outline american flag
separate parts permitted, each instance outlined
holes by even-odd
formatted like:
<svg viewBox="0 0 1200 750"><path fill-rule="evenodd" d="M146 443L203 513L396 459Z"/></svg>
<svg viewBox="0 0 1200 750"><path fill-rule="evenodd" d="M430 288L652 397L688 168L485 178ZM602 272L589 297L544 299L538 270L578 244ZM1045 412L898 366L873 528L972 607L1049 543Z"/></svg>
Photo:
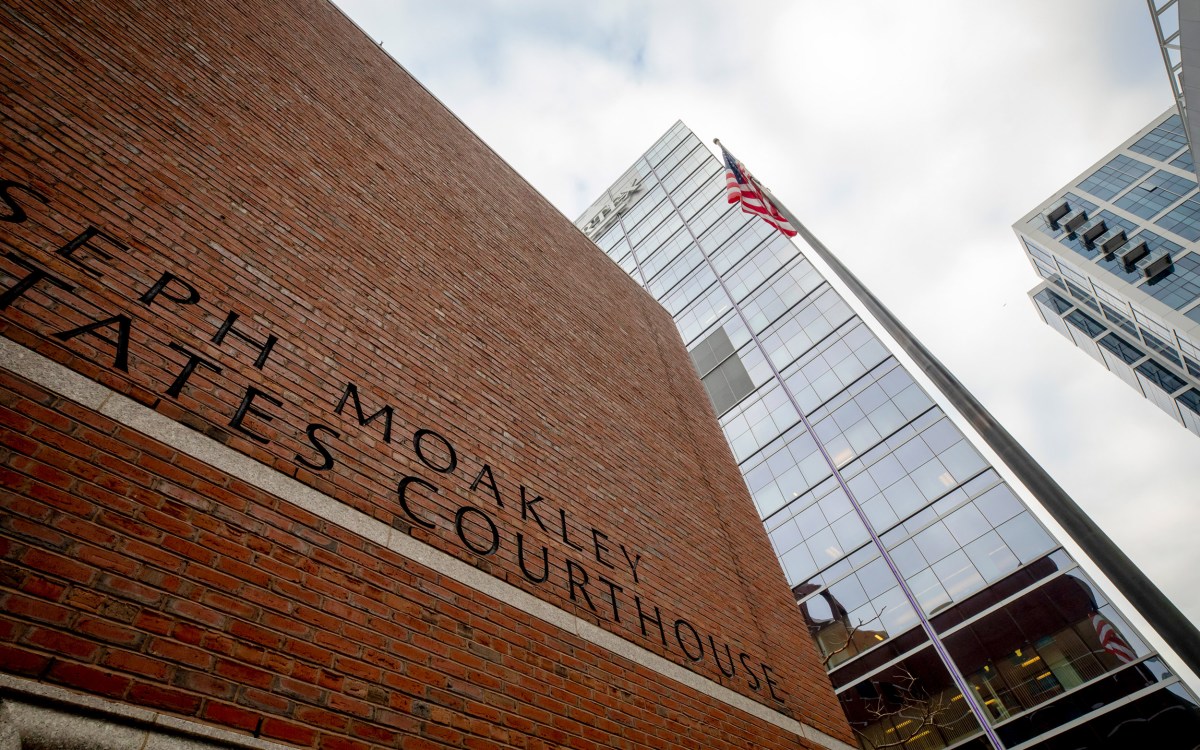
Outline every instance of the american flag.
<svg viewBox="0 0 1200 750"><path fill-rule="evenodd" d="M795 236L798 232L782 214L766 195L764 191L741 162L736 159L721 145L723 160L726 167L727 193L728 203L740 203L744 213L757 215L789 237Z"/></svg>
<svg viewBox="0 0 1200 750"><path fill-rule="evenodd" d="M1118 633L1112 623L1101 614L1097 613L1092 616L1091 621L1097 633L1100 643L1104 649L1115 656L1124 663L1130 663L1138 657L1132 648Z"/></svg>

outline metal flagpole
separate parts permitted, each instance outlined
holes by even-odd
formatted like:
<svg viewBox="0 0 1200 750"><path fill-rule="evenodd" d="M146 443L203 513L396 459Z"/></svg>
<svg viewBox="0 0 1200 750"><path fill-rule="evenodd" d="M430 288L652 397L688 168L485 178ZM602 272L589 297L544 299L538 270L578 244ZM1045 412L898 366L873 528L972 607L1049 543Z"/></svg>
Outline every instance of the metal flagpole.
<svg viewBox="0 0 1200 750"><path fill-rule="evenodd" d="M762 192L904 350L916 363L1041 504L1144 617L1193 673L1200 675L1200 632L1161 591L1094 522L1061 487L965 387L862 283L837 257L756 179Z"/></svg>

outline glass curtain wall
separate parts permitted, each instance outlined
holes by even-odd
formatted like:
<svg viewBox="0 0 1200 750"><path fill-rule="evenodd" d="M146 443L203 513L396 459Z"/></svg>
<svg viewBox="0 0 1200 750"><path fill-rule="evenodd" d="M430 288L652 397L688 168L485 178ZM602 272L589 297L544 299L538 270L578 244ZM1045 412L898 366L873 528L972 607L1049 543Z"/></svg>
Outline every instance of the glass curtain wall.
<svg viewBox="0 0 1200 750"><path fill-rule="evenodd" d="M835 689L864 748L1118 748L1109 727L1136 716L1140 741L1159 749L1193 748L1200 726L1196 702L948 417L788 238L726 201L724 167L682 123L677 123L578 220L577 225L672 314L697 368Z"/></svg>

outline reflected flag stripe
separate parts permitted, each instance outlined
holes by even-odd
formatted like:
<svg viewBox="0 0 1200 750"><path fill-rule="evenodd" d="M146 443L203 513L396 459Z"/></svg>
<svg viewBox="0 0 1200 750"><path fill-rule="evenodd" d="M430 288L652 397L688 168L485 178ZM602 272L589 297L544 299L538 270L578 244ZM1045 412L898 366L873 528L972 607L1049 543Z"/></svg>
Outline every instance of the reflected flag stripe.
<svg viewBox="0 0 1200 750"><path fill-rule="evenodd" d="M1092 616L1091 620L1099 639L1100 643L1104 649L1115 656L1123 662L1128 663L1136 659L1137 655L1118 633L1115 627L1102 615L1097 613Z"/></svg>

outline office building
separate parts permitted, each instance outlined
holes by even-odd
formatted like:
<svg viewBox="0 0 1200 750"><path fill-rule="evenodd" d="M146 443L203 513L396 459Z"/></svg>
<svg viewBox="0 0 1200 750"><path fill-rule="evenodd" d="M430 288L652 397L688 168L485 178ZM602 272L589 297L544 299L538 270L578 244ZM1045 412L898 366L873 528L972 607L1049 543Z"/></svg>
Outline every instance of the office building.
<svg viewBox="0 0 1200 750"><path fill-rule="evenodd" d="M703 383L847 716L866 748L1125 748L1137 745L1191 749L1200 733L1200 711L1191 695L943 411L807 258L804 246L726 202L724 167L687 127L678 122L642 156L575 223L672 315Z"/></svg>
<svg viewBox="0 0 1200 750"><path fill-rule="evenodd" d="M1193 433L1200 436L1200 254L1194 250L1200 237L1200 198L1184 121L1174 106L1013 225L1031 264L1043 280L1029 292L1041 319Z"/></svg>
<svg viewBox="0 0 1200 750"><path fill-rule="evenodd" d="M849 750L854 739L829 685L671 318L508 166L328 1L156 2L98 1L7 4L0 16L4 156L0 184L0 747L124 750L283 750L743 747Z"/></svg>
<svg viewBox="0 0 1200 750"><path fill-rule="evenodd" d="M1148 8L1176 104L1013 226L1030 261L1042 281L1029 292L1036 309L1045 322L1194 434L1200 434L1200 256L1193 249L1200 236L1200 204L1196 189L1196 170L1189 141L1194 141L1196 124L1187 118L1187 81L1196 77L1194 26L1180 20L1200 18L1200 4L1192 0L1165 2L1150 0Z"/></svg>

